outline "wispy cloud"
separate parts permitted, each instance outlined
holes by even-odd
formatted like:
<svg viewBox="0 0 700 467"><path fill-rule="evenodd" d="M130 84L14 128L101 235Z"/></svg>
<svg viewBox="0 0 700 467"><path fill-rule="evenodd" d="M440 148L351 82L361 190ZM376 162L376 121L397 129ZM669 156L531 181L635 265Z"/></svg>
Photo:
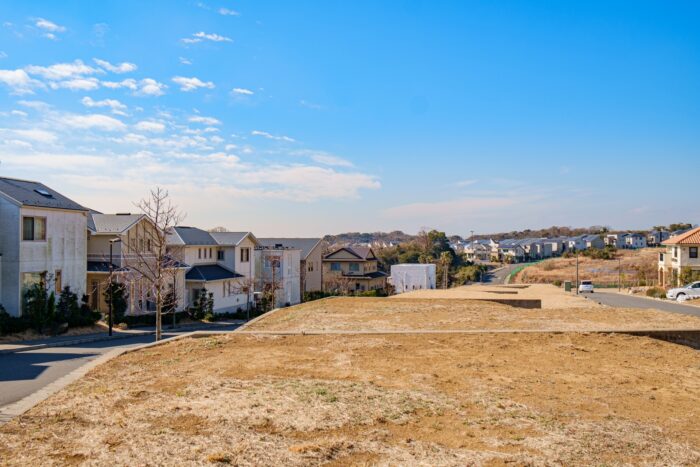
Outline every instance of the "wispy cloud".
<svg viewBox="0 0 700 467"><path fill-rule="evenodd" d="M464 179L466 180L462 180L455 183L455 186L460 187L465 187L473 185L479 182L478 181L477 179Z"/></svg>
<svg viewBox="0 0 700 467"><path fill-rule="evenodd" d="M240 95L247 96L253 95L254 93L253 91L245 88L233 88L231 92L236 95Z"/></svg>
<svg viewBox="0 0 700 467"><path fill-rule="evenodd" d="M221 123L222 122L217 119L212 117L208 117L197 115L189 117L188 121L190 122L197 123L202 123L206 125L220 125Z"/></svg>
<svg viewBox="0 0 700 467"><path fill-rule="evenodd" d="M120 115L126 115L125 112L127 110L127 106L119 101L115 99L93 100L90 96L85 96L80 102L85 106L91 108L98 108L105 107L110 108L113 113Z"/></svg>
<svg viewBox="0 0 700 467"><path fill-rule="evenodd" d="M3 59L8 57L7 53L3 51L0 51L0 59Z"/></svg>
<svg viewBox="0 0 700 467"><path fill-rule="evenodd" d="M122 131L126 129L126 125L121 121L115 118L106 115L98 114L89 114L87 115L67 115L63 117L62 122L70 127L80 129L94 129L106 131Z"/></svg>
<svg viewBox="0 0 700 467"><path fill-rule="evenodd" d="M186 44L193 44L205 41L218 42L234 42L231 38L217 34L213 33L206 33L202 31L192 34L192 37L184 38L180 41Z"/></svg>
<svg viewBox="0 0 700 467"><path fill-rule="evenodd" d="M49 39L53 40L57 40L57 33L63 33L68 29L65 27L57 24L49 20L42 18L34 18L34 25L43 32L43 36Z"/></svg>
<svg viewBox="0 0 700 467"><path fill-rule="evenodd" d="M150 120L144 120L146 121L141 121L134 125L136 129L142 131L158 133L162 133L166 128L165 124L161 122Z"/></svg>
<svg viewBox="0 0 700 467"><path fill-rule="evenodd" d="M102 70L85 64L82 60L76 60L72 62L58 63L48 66L29 65L24 68L28 73L41 77L48 80L61 80L95 74L104 73Z"/></svg>
<svg viewBox="0 0 700 467"><path fill-rule="evenodd" d="M0 83L1 83L9 88L11 93L18 95L33 94L35 88L45 86L41 82L30 77L28 73L20 68L15 70L0 70Z"/></svg>
<svg viewBox="0 0 700 467"><path fill-rule="evenodd" d="M183 57L179 57L179 62L184 65L192 65L192 61L190 59Z"/></svg>
<svg viewBox="0 0 700 467"><path fill-rule="evenodd" d="M220 15L229 16L239 16L240 14L239 12L226 8L220 8L218 11Z"/></svg>
<svg viewBox="0 0 700 467"><path fill-rule="evenodd" d="M94 62L103 69L111 72L119 74L131 72L136 71L137 67L134 63L124 62L114 65L107 61L94 58Z"/></svg>
<svg viewBox="0 0 700 467"><path fill-rule="evenodd" d="M304 100L300 100L299 104L303 107L315 110L321 110L323 107L321 105L317 104Z"/></svg>
<svg viewBox="0 0 700 467"><path fill-rule="evenodd" d="M135 93L136 95L149 96L159 96L163 95L167 87L166 85L155 80L150 78L145 78L147 79L143 79L139 82L139 86Z"/></svg>
<svg viewBox="0 0 700 467"><path fill-rule="evenodd" d="M213 89L215 86L213 82L209 81L205 82L195 77L185 77L177 76L172 78L172 81L179 85L181 91L188 92L193 91L200 88Z"/></svg>
<svg viewBox="0 0 700 467"><path fill-rule="evenodd" d="M290 155L308 157L313 161L326 166L345 167L353 167L354 165L351 161L324 151L310 150L298 150L290 153Z"/></svg>
<svg viewBox="0 0 700 467"><path fill-rule="evenodd" d="M264 131L257 130L253 130L250 135L263 137L267 139L279 141L292 142L296 141L292 138L287 136L281 135L274 135Z"/></svg>

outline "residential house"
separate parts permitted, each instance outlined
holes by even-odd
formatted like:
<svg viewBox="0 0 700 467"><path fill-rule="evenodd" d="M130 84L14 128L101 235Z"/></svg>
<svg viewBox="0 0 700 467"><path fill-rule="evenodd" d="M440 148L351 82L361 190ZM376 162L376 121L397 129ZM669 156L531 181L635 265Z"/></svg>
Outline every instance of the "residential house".
<svg viewBox="0 0 700 467"><path fill-rule="evenodd" d="M155 270L156 247L160 233L150 218L143 214L106 214L91 212L88 217L87 262L87 287L91 309L105 313L108 309L108 302L105 293L108 289L110 272L114 281L126 285L128 296L127 314L135 315L154 312L156 307L154 285L148 278ZM187 265L171 258L165 258L163 266L163 276L167 283L164 293L169 294L174 290L175 310L180 311L187 307L185 276Z"/></svg>
<svg viewBox="0 0 700 467"><path fill-rule="evenodd" d="M20 316L22 312L23 293L30 285L43 282L49 290L58 293L67 285L79 296L85 293L87 242L86 236L88 209L39 182L0 177L0 255L2 259L0 266L0 301L11 316Z"/></svg>
<svg viewBox="0 0 700 467"><path fill-rule="evenodd" d="M647 234L647 246L654 247L659 246L666 240L671 237L668 231L660 230L653 230Z"/></svg>
<svg viewBox="0 0 700 467"><path fill-rule="evenodd" d="M625 237L625 241L624 248L632 249L647 248L647 239L645 235L638 233L631 233Z"/></svg>
<svg viewBox="0 0 700 467"><path fill-rule="evenodd" d="M526 253L523 247L517 239L506 239L498 242L497 245L497 253L499 261L516 263L525 261Z"/></svg>
<svg viewBox="0 0 700 467"><path fill-rule="evenodd" d="M185 278L187 301L188 306L192 306L203 291L213 294L214 304L214 312L221 313L243 311L252 305L254 298L255 265L253 251L258 244L256 238L249 232L208 232L195 227L177 226L168 234L168 246L170 254L179 261L186 263L188 267Z"/></svg>
<svg viewBox="0 0 700 467"><path fill-rule="evenodd" d="M490 262L492 248L491 250L490 240L474 240L473 242L469 242L465 245L463 249L463 253L468 261Z"/></svg>
<svg viewBox="0 0 700 467"><path fill-rule="evenodd" d="M604 245L616 248L624 248L626 244L626 238L630 235L627 233L613 233L605 235L604 240Z"/></svg>
<svg viewBox="0 0 700 467"><path fill-rule="evenodd" d="M298 304L302 301L301 286L301 256L302 250L298 248L285 247L280 244L273 244L272 246L258 245L255 250L256 291L262 292L264 295L274 293L274 308Z"/></svg>
<svg viewBox="0 0 700 467"><path fill-rule="evenodd" d="M566 250L567 244L566 239L562 237L557 237L559 238L554 238L544 239L543 242L545 245L549 244L549 249L551 252L551 256L559 256L563 254Z"/></svg>
<svg viewBox="0 0 700 467"><path fill-rule="evenodd" d="M594 248L601 249L605 247L605 243L600 235L591 234L583 236L583 241L586 249Z"/></svg>
<svg viewBox="0 0 700 467"><path fill-rule="evenodd" d="M375 290L384 290L386 286L387 274L378 270L378 261L371 248L361 247L343 247L323 257L323 282L325 291L361 292Z"/></svg>
<svg viewBox="0 0 700 467"><path fill-rule="evenodd" d="M389 280L393 286L395 293L399 294L415 290L436 289L436 264L399 264L391 266L391 274Z"/></svg>
<svg viewBox="0 0 700 467"><path fill-rule="evenodd" d="M658 277L659 283L663 286L681 286L681 274L686 268L690 271L700 274L700 226L679 235L671 237L662 243L666 248L666 252L659 254L658 269Z"/></svg>
<svg viewBox="0 0 700 467"><path fill-rule="evenodd" d="M323 252L323 243L321 238L257 238L260 246L273 247L291 248L300 250L300 280L301 298L306 293L321 291L323 290L322 270Z"/></svg>

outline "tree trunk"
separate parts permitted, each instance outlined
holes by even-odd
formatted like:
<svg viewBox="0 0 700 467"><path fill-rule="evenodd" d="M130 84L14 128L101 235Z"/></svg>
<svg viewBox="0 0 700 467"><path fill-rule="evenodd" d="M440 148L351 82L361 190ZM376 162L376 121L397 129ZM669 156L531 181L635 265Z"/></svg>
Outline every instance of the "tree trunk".
<svg viewBox="0 0 700 467"><path fill-rule="evenodd" d="M157 287L156 292L156 341L161 340L162 336L162 317L161 313L162 311L161 292L160 287Z"/></svg>

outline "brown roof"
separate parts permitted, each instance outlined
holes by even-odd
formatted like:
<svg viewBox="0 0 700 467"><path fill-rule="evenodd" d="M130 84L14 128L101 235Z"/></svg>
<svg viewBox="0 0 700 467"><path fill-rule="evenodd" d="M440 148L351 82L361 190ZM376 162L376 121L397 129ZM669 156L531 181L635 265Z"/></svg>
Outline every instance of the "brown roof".
<svg viewBox="0 0 700 467"><path fill-rule="evenodd" d="M340 251L344 250L348 252L362 260L368 260L371 255L373 256L374 254L371 248L367 247L347 246L348 247L343 247L336 250L324 256L324 260L329 258Z"/></svg>
<svg viewBox="0 0 700 467"><path fill-rule="evenodd" d="M700 227L698 227L688 231L684 233L670 238L661 243L664 245L691 244L700 244Z"/></svg>

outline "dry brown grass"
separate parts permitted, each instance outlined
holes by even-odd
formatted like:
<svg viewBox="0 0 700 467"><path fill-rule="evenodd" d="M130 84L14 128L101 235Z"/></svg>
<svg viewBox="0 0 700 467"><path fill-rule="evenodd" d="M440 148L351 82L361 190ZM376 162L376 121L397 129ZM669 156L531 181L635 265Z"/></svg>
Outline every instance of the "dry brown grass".
<svg viewBox="0 0 700 467"><path fill-rule="evenodd" d="M390 331L413 330L546 330L575 331L653 329L700 329L700 318L648 309L614 309L597 306L582 298L590 306L558 309L521 309L495 303L453 299L383 298L331 298L280 310L247 328L254 331L307 331Z"/></svg>
<svg viewBox="0 0 700 467"><path fill-rule="evenodd" d="M657 279L658 253L663 250L656 248L647 248L636 250L618 250L617 255L621 260L622 279L624 284L628 286L638 285L638 279L645 278L647 283ZM553 258L525 268L515 278L514 282L521 283L546 283L550 284L556 281L576 281L576 258ZM618 260L597 260L579 256L579 275L581 280L592 280L597 284L617 285L618 281Z"/></svg>
<svg viewBox="0 0 700 467"><path fill-rule="evenodd" d="M700 432L697 427L700 395L700 355L688 348L650 339L618 335L546 334L518 335L267 336L236 335L180 341L123 356L99 368L18 419L0 428L0 463L8 465L213 465L416 465L557 465L626 464L697 465L700 461Z"/></svg>

